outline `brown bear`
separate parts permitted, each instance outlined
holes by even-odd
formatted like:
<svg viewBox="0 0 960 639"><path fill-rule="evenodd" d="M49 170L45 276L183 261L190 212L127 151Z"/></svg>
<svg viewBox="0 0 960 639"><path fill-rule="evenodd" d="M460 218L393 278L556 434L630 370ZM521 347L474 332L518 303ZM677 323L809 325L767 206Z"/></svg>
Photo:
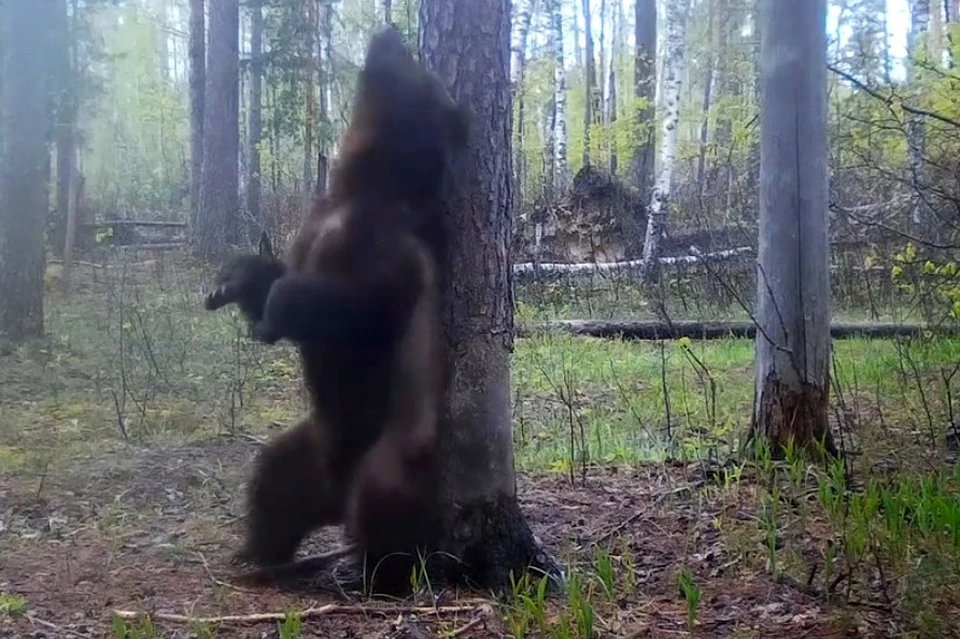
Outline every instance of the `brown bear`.
<svg viewBox="0 0 960 639"><path fill-rule="evenodd" d="M269 343L286 338L298 346L313 407L299 424L270 442L259 457L248 495L250 510L246 543L240 556L263 567L289 562L302 539L316 527L345 522L348 534L356 541L369 577L388 590L407 581L418 550L429 536L439 409L448 374L443 352L439 302L445 247L445 212L440 195L451 156L467 143L468 120L438 80L412 58L394 27L387 27L372 39L360 76L350 125L344 133L327 194L317 198L282 265L268 250L230 262L217 278L218 287L206 300L209 310L236 302L252 324L255 337Z"/></svg>

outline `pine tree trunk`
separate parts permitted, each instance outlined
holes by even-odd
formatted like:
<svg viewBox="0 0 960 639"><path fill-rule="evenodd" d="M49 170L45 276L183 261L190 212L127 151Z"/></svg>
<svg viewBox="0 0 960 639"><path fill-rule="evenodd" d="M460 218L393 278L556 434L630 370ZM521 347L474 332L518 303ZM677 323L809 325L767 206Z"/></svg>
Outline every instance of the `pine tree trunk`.
<svg viewBox="0 0 960 639"><path fill-rule="evenodd" d="M655 109L657 34L657 15L656 0L635 0L634 99L643 101L643 106L637 109L633 117L635 122L634 131L636 147L632 159L634 180L643 201L649 201L655 165L656 145ZM628 240L632 246L631 255L642 255L644 238L639 236Z"/></svg>
<svg viewBox="0 0 960 639"><path fill-rule="evenodd" d="M5 1L0 4L0 34L3 40L2 74L4 85L0 107L2 134L0 189L0 338L15 344L43 335L45 253L44 248L44 226L48 205L48 178L50 159L46 143L50 112L48 98L50 52L55 50L54 2Z"/></svg>
<svg viewBox="0 0 960 639"><path fill-rule="evenodd" d="M472 144L454 168L448 200L451 225L449 261L445 266L444 321L453 380L441 414L442 445L440 550L467 562L456 566L484 587L505 588L510 570L517 576L531 564L549 567L520 511L516 495L511 428L510 359L513 335L512 281L509 258L512 199L511 187L509 47L510 35L510 0L422 0L420 11L420 58L448 86L455 100L473 112Z"/></svg>
<svg viewBox="0 0 960 639"><path fill-rule="evenodd" d="M248 170L246 194L246 208L251 223L248 236L252 240L259 234L255 232L265 227L261 211L261 155L260 146L262 139L262 95L263 73L263 0L251 0L249 7L251 18L251 57L249 118L248 129Z"/></svg>
<svg viewBox="0 0 960 639"><path fill-rule="evenodd" d="M239 0L218 0L210 5L210 30L203 133L203 159L201 189L201 214L197 224L198 245L201 255L212 257L222 252L227 245L239 242L239 189L238 170L239 148Z"/></svg>
<svg viewBox="0 0 960 639"><path fill-rule="evenodd" d="M664 70L665 75L664 86L663 144L661 151L661 163L650 206L643 253L644 269L644 280L649 283L655 281L659 275L659 263L661 240L666 228L666 221L677 149L680 111L680 101L684 68L685 38L685 25L690 0L675 0L668 5L666 16L667 48Z"/></svg>
<svg viewBox="0 0 960 639"><path fill-rule="evenodd" d="M760 125L761 149L761 204L758 283L759 312L756 345L756 389L751 439L762 438L771 444L773 453L779 456L791 437L797 446L808 447L820 441L833 453L828 420L830 345L830 299L828 223L826 57L826 0L773 0L762 3L762 109Z"/></svg>
<svg viewBox="0 0 960 639"><path fill-rule="evenodd" d="M76 85L73 62L73 58L75 30L71 28L67 13L67 2L56 2L55 7L55 22L52 26L58 34L56 51L56 72L57 84L60 88L57 94L56 107L57 112L56 125L56 207L51 240L53 254L62 258L66 240L66 224L75 152L75 134L77 107L76 98Z"/></svg>
<svg viewBox="0 0 960 639"><path fill-rule="evenodd" d="M190 135L190 204L191 226L198 224L201 205L202 164L203 160L203 136L205 93L206 57L204 0L190 0L189 35L188 49L189 69Z"/></svg>

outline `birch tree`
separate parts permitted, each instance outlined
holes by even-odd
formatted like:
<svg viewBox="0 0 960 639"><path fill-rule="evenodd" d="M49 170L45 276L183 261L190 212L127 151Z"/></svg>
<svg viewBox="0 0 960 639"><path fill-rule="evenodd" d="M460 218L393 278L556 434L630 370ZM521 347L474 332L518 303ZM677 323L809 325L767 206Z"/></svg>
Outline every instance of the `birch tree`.
<svg viewBox="0 0 960 639"><path fill-rule="evenodd" d="M659 274L659 263L661 240L665 229L675 161L677 153L681 90L685 56L685 29L690 0L676 0L668 3L666 15L666 58L664 62L663 125L663 143L661 151L660 168L650 205L643 254L644 278L648 283L656 280Z"/></svg>
<svg viewBox="0 0 960 639"><path fill-rule="evenodd" d="M921 191L923 182L924 166L924 154L926 145L923 115L908 113L906 117L907 158L908 178L911 190L910 197L910 219L914 225L919 226L923 223L925 206ZM929 27L930 17L930 0L910 0L911 27L908 42L908 52L911 60L907 67L908 73L908 82L914 84L917 91L917 63L927 58L924 43Z"/></svg>
<svg viewBox="0 0 960 639"><path fill-rule="evenodd" d="M623 27L622 2L618 1L613 4L611 19L611 42L609 58L609 68L606 75L607 97L606 95L605 121L611 131L615 130L614 123L618 120L617 103L618 99L616 69L620 51L624 40ZM618 157L616 136L611 134L609 144L609 166L611 175L616 175L618 171Z"/></svg>
<svg viewBox="0 0 960 639"><path fill-rule="evenodd" d="M555 111L553 136L554 140L554 167L553 186L556 192L562 191L566 186L568 180L566 74L564 59L562 4L561 0L549 0L550 4L551 32L555 63L554 74L554 107Z"/></svg>
<svg viewBox="0 0 960 639"><path fill-rule="evenodd" d="M761 5L761 109L760 226L758 272L758 331L756 339L755 403L751 439L765 438L778 456L789 440L804 448L821 441L830 452L835 452L828 425L829 367L831 359L827 157L826 0L762 0Z"/></svg>

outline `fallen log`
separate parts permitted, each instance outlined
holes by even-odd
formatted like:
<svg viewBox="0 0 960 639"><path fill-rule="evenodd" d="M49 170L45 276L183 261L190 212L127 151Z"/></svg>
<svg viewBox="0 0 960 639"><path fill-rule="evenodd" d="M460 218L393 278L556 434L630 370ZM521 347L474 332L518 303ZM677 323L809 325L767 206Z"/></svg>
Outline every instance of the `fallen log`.
<svg viewBox="0 0 960 639"><path fill-rule="evenodd" d="M748 321L681 321L667 322L655 320L634 321L620 320L558 320L549 322L527 323L517 326L517 337L529 337L539 334L568 334L613 339L636 340L660 340L686 338L701 340L732 338L755 338L757 325ZM916 336L926 332L938 335L960 335L960 326L927 326L919 324L885 323L840 323L831 324L831 336L835 339L862 337L877 339L885 339Z"/></svg>
<svg viewBox="0 0 960 639"><path fill-rule="evenodd" d="M634 260L615 262L577 263L542 263L538 264L531 262L515 264L513 270L514 275L520 277L528 277L538 274L542 276L561 275L575 276L598 275L639 272L642 268L643 260ZM754 248L745 246L711 253L658 258L660 266L694 265L707 261L720 261L740 256L754 254Z"/></svg>

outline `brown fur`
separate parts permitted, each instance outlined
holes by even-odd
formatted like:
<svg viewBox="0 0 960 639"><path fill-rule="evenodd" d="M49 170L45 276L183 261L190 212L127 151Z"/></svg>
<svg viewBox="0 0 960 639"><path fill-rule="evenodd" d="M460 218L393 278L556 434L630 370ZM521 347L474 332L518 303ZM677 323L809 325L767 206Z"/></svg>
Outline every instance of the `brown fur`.
<svg viewBox="0 0 960 639"><path fill-rule="evenodd" d="M412 59L394 30L386 29L372 41L361 76L352 120L331 177L330 195L318 199L290 249L284 274L274 279L263 307L247 313L261 339L292 338L298 345L313 406L309 416L271 442L260 455L249 490L248 536L241 556L262 566L289 562L303 537L316 527L346 521L348 531L365 555L366 572L382 587L393 589L405 583L416 560L416 548L428 540L437 440L437 417L447 375L442 349L439 303L440 271L444 256L444 220L440 194L449 155L466 142L466 118L437 80ZM405 561L383 561L387 554L408 553ZM358 321L342 322L345 313ZM383 338L367 339L372 332Z"/></svg>

